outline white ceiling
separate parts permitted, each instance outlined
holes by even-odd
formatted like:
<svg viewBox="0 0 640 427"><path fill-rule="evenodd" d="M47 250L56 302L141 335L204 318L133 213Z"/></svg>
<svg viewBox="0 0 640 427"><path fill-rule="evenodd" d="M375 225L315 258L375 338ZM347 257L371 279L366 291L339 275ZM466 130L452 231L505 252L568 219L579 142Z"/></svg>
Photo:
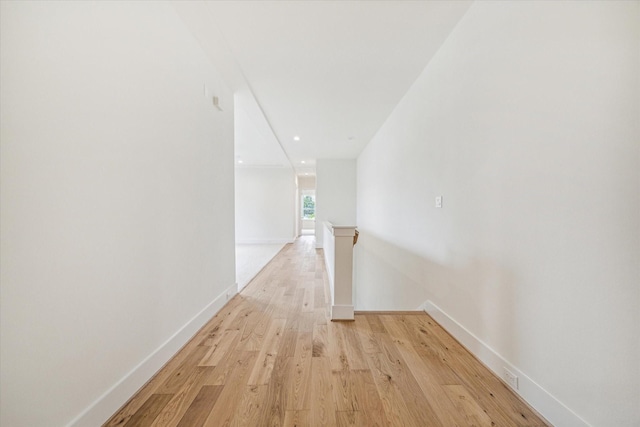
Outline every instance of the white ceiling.
<svg viewBox="0 0 640 427"><path fill-rule="evenodd" d="M315 159L330 158L355 158L375 134L433 56L470 5L471 1L211 1L207 2L174 2L175 8L236 93L236 104L243 108L236 109L236 157L241 156L245 165L285 165L290 161L298 173L315 173ZM253 124L255 131L243 131L244 124ZM301 141L292 140L297 134Z"/></svg>

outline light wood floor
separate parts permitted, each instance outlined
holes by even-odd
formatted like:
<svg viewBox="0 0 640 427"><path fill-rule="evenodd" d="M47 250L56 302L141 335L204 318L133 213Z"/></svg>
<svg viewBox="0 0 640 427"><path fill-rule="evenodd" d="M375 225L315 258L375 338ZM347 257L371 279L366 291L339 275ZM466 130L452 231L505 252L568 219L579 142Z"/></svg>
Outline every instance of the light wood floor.
<svg viewBox="0 0 640 427"><path fill-rule="evenodd" d="M356 315L355 322L327 322L326 280L322 257L314 248L315 242L313 236L304 236L283 249L241 293L230 301L164 368L104 425L109 426L294 426L541 426L548 425L426 314L382 315Z"/></svg>

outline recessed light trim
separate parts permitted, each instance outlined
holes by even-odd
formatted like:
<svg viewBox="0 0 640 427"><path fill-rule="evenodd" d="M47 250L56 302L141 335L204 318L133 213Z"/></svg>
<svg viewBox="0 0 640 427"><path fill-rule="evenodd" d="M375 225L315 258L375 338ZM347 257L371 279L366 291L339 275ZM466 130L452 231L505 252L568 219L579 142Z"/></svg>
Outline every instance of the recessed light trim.
<svg viewBox="0 0 640 427"><path fill-rule="evenodd" d="M301 162L301 164L305 164L306 163L303 159Z"/></svg>
<svg viewBox="0 0 640 427"><path fill-rule="evenodd" d="M296 134L293 138L294 141L300 141L300 137L297 135Z"/></svg>

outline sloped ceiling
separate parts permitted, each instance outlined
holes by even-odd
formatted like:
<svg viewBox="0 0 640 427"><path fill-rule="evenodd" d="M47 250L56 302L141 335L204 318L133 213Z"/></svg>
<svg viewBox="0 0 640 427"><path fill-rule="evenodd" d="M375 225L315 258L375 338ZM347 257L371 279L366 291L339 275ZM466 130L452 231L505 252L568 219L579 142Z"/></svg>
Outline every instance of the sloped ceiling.
<svg viewBox="0 0 640 427"><path fill-rule="evenodd" d="M291 163L298 173L314 173L315 160L322 158L355 158L375 134L470 6L471 1L212 1L208 2L178 2L172 3L189 29L200 42L236 93L236 102L243 107L238 119L252 123L272 151L260 143L252 150L252 143L260 138L250 132L236 132L236 151L242 151L243 164Z"/></svg>

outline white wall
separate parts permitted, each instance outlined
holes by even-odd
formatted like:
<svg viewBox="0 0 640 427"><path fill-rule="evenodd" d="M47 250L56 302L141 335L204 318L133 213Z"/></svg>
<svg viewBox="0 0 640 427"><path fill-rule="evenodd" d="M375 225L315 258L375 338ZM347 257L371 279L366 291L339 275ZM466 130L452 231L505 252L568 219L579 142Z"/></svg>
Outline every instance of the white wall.
<svg viewBox="0 0 640 427"><path fill-rule="evenodd" d="M0 24L1 116L1 396L1 426L62 426L88 409L75 425L99 425L133 394L222 303L227 289L234 286L233 149L233 101L199 46L167 3L138 2L1 2ZM221 98L226 112L217 112L203 96L204 82Z"/></svg>
<svg viewBox="0 0 640 427"><path fill-rule="evenodd" d="M296 193L295 182L295 176L292 168L262 167L237 167L235 174L236 186L235 190L236 228L236 243L284 243L293 241L296 235L295 202Z"/></svg>
<svg viewBox="0 0 640 427"><path fill-rule="evenodd" d="M315 220L301 220L301 229L304 230L315 230Z"/></svg>
<svg viewBox="0 0 640 427"><path fill-rule="evenodd" d="M318 159L316 163L316 247L323 248L323 222L328 221L338 225L355 225L356 221L356 159Z"/></svg>
<svg viewBox="0 0 640 427"><path fill-rule="evenodd" d="M640 270L640 179L639 84L640 2L475 2L358 160L358 224L356 309L414 309L427 299L527 376L520 390L555 425L632 426L640 425ZM434 197L444 196L443 209L434 208Z"/></svg>
<svg viewBox="0 0 640 427"><path fill-rule="evenodd" d="M315 190L316 186L316 178L313 176L300 176L296 179L298 179L298 186L301 191L304 190Z"/></svg>

